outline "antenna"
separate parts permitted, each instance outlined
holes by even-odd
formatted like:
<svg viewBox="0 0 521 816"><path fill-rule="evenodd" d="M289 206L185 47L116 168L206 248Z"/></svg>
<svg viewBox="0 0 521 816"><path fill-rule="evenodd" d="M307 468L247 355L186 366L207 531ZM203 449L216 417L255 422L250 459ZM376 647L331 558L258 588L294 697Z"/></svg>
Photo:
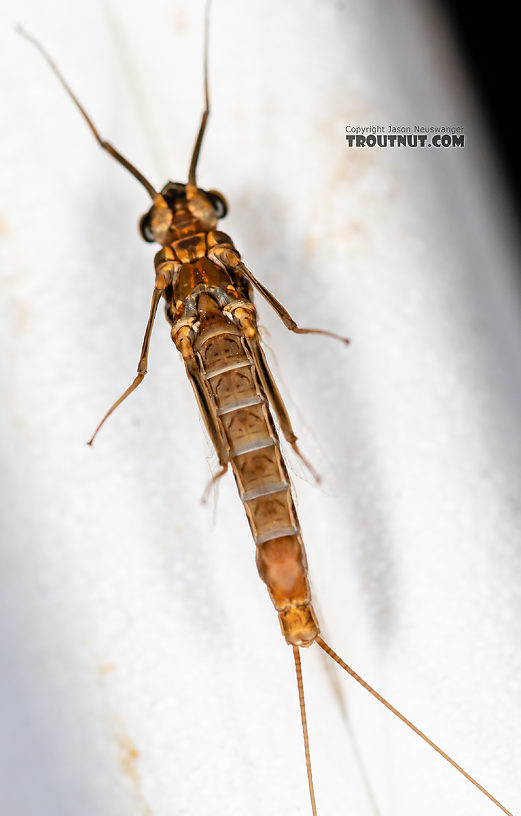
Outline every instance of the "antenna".
<svg viewBox="0 0 521 816"><path fill-rule="evenodd" d="M133 165L108 142L102 139L92 120L83 107L69 85L65 78L41 43L32 35L26 31L21 26L17 26L18 33L30 42L40 53L46 61L87 123L98 144L130 172L145 188L153 200L159 195L152 185L137 168Z"/></svg>
<svg viewBox="0 0 521 816"><path fill-rule="evenodd" d="M207 0L205 9L204 36L204 84L205 106L203 113L191 160L188 178L188 184L196 188L196 169L210 111L209 98L208 69L209 20L211 0Z"/></svg>

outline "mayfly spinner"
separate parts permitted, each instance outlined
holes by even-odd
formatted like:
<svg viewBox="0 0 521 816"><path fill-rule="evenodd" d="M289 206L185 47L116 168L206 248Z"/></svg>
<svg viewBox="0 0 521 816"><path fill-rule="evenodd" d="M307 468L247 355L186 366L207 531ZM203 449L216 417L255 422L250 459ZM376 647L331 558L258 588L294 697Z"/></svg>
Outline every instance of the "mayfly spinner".
<svg viewBox="0 0 521 816"><path fill-rule="evenodd" d="M95 125L46 51L30 34L22 32L42 54L84 118L98 144L129 171L145 189L153 203L139 222L143 240L161 245L155 257L155 280L150 311L135 379L102 419L89 443L90 445L108 416L140 385L146 375L151 333L159 303L164 299L173 342L181 355L200 413L221 465L211 484L231 467L255 542L257 568L275 607L284 638L293 651L296 674L312 814L317 815L312 775L300 655L300 649L315 644L464 776L506 814L511 813L458 764L350 668L322 638L311 598L304 544L272 411L285 438L309 469L314 473L300 452L288 413L265 357L259 335L253 296L255 290L267 301L290 331L300 334L322 334L348 344L346 339L327 330L302 328L245 265L231 238L218 229L218 223L227 213L227 204L221 192L199 188L195 176L210 111L208 83L208 2L205 31L205 106L190 162L187 182L167 182L159 192L132 163L101 137Z"/></svg>

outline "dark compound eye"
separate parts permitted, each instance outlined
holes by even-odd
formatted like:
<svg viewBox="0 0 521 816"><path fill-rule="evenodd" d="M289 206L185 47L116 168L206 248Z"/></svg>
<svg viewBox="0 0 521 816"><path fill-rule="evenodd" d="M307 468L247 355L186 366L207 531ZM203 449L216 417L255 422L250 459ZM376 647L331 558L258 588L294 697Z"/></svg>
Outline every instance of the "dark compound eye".
<svg viewBox="0 0 521 816"><path fill-rule="evenodd" d="M151 212L150 210L142 216L139 223L139 231L144 240L148 242L152 243L156 241L150 223L150 218Z"/></svg>
<svg viewBox="0 0 521 816"><path fill-rule="evenodd" d="M228 210L228 206L226 200L222 194L215 190L211 190L206 193L216 213L217 218L220 219L225 217Z"/></svg>

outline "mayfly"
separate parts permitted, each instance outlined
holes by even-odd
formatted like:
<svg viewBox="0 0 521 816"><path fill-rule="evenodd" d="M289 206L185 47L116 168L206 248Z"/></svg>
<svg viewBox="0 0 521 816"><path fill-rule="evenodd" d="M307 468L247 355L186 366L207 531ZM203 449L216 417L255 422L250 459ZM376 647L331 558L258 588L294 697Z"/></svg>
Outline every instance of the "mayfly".
<svg viewBox="0 0 521 816"><path fill-rule="evenodd" d="M191 159L187 182L168 182L159 192L137 168L103 138L55 65L38 42L25 33L46 59L86 121L98 143L136 178L149 194L152 204L141 220L141 234L144 239L162 246L155 258L156 279L136 378L105 415L92 437L91 443L108 416L140 385L146 374L152 327L160 301L165 300L172 339L182 357L203 420L221 465L213 482L232 468L256 545L257 566L277 612L283 635L293 651L312 814L317 814L312 775L300 657L300 649L316 644L330 657L432 747L508 815L509 811L471 776L361 678L323 641L310 595L304 547L287 472L271 410L285 438L305 464L287 412L260 343L253 297L255 289L271 306L291 332L326 335L346 343L346 339L327 330L302 328L245 265L231 238L218 229L218 221L226 215L227 203L219 191L199 189L196 178L198 162L210 110L208 86L208 12L207 8L205 56L205 106Z"/></svg>

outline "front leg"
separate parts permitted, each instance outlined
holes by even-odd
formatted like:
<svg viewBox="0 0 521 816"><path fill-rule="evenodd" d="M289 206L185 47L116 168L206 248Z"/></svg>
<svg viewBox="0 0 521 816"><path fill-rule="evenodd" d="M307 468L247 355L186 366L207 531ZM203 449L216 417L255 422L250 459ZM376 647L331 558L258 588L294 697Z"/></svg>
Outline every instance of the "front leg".
<svg viewBox="0 0 521 816"><path fill-rule="evenodd" d="M175 270L176 265L171 264L169 268L163 270L157 275L152 297L151 305L140 356L137 369L137 375L131 384L110 408L99 423L87 444L92 447L95 438L103 425L108 418L116 409L142 382L147 372L148 357L151 335L159 303L163 294L172 281L172 276Z"/></svg>
<svg viewBox="0 0 521 816"><path fill-rule="evenodd" d="M247 346L255 364L255 369L277 418L281 430L286 440L306 467L317 484L321 483L321 477L300 450L297 444L297 437L294 432L288 412L263 351L258 332L255 309L253 304L246 305L244 301L233 302L224 311L232 315L233 319L243 332Z"/></svg>
<svg viewBox="0 0 521 816"><path fill-rule="evenodd" d="M208 253L208 258L218 264L228 269L237 271L263 296L278 315L286 327L291 331L298 334L318 334L331 337L337 339L346 344L349 344L349 339L335 333L325 330L309 328L300 328L290 314L270 292L257 280L249 269L242 262L239 254L235 248L225 245L216 244Z"/></svg>

